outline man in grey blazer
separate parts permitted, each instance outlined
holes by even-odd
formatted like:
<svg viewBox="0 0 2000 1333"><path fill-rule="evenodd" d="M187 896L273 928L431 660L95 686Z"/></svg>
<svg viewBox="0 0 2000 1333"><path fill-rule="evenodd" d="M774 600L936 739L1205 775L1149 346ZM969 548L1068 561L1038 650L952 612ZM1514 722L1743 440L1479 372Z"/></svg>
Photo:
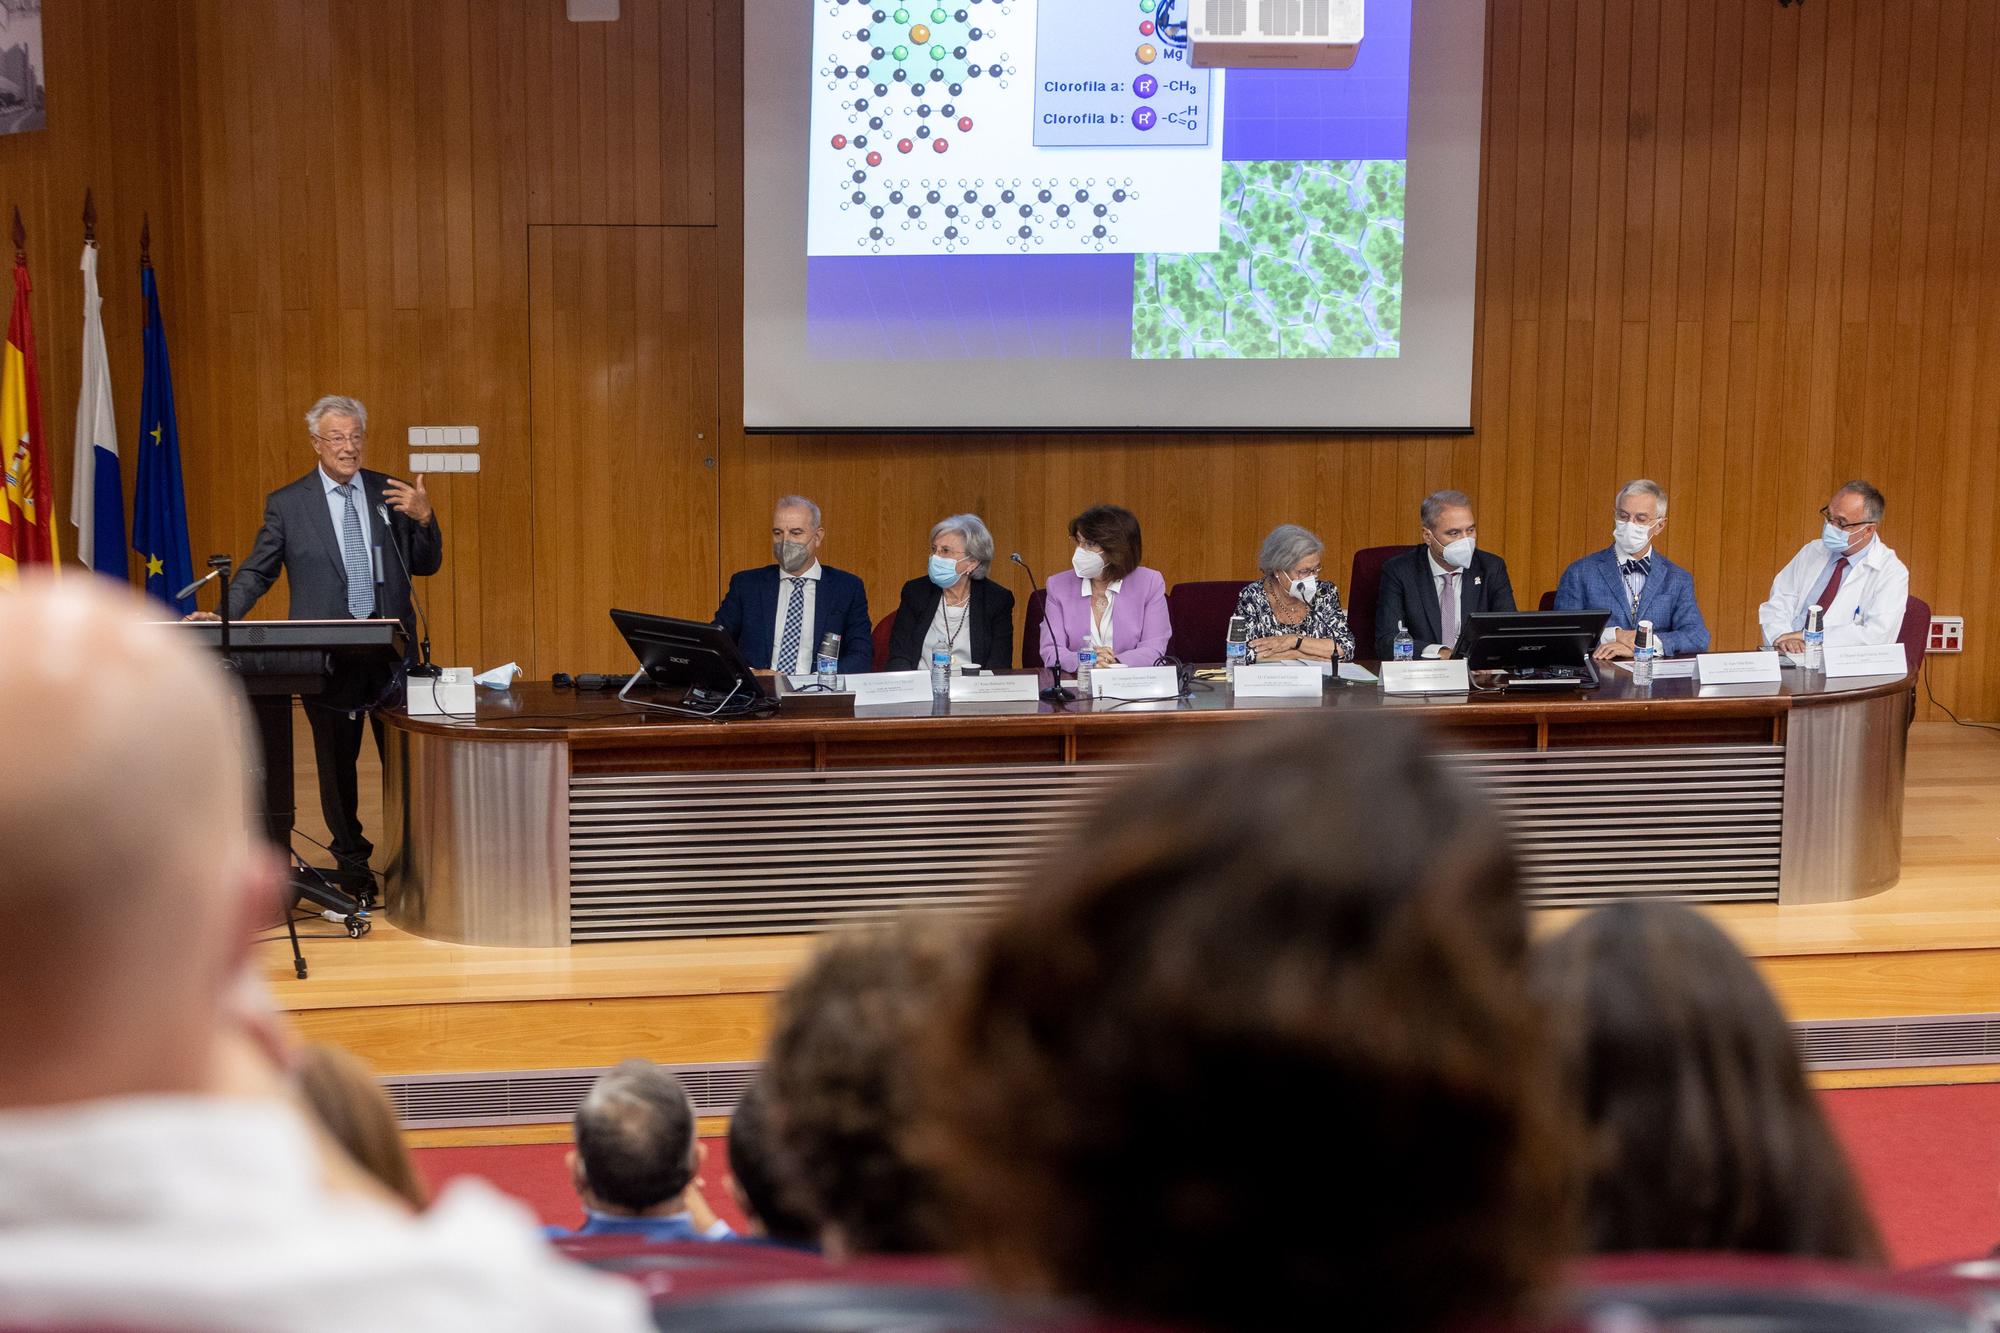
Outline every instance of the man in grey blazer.
<svg viewBox="0 0 2000 1333"><path fill-rule="evenodd" d="M420 475L411 483L361 468L367 429L366 406L349 396L325 396L312 406L305 418L317 466L305 476L271 493L253 548L229 586L231 618L244 616L272 585L282 567L289 586L289 616L294 619L395 618L402 622L411 643L418 642L409 575L428 576L441 568L443 536ZM403 671L380 667L336 672L319 698L304 701L313 736L322 807L340 869L335 876L355 888L370 888L368 867L373 848L359 822L357 765L364 716L369 714L379 754L384 734L371 709L394 696Z"/></svg>

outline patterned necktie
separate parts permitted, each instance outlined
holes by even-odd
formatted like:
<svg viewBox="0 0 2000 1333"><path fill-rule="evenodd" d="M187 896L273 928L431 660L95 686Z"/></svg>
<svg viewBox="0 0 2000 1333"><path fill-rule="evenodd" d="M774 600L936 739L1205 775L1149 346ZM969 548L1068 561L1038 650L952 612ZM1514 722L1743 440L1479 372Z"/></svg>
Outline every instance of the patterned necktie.
<svg viewBox="0 0 2000 1333"><path fill-rule="evenodd" d="M1845 555L1836 560L1831 576L1816 602L1824 612L1830 612L1834 600L1840 589L1849 561Z"/></svg>
<svg viewBox="0 0 2000 1333"><path fill-rule="evenodd" d="M1455 647L1458 635L1459 622L1458 601L1456 586L1457 572L1445 574L1440 596L1440 620L1442 640L1446 648Z"/></svg>
<svg viewBox="0 0 2000 1333"><path fill-rule="evenodd" d="M789 672L796 671L803 632L805 579L801 577L788 577L791 588L779 651L773 665L774 669Z"/></svg>
<svg viewBox="0 0 2000 1333"><path fill-rule="evenodd" d="M341 539L342 557L346 575L346 600L350 615L357 619L367 618L376 609L371 566L353 483L346 483L335 488L345 501Z"/></svg>
<svg viewBox="0 0 2000 1333"><path fill-rule="evenodd" d="M1642 578L1648 577L1650 573L1651 557L1650 555L1634 559L1629 559L1621 563L1619 572L1627 576L1636 575Z"/></svg>

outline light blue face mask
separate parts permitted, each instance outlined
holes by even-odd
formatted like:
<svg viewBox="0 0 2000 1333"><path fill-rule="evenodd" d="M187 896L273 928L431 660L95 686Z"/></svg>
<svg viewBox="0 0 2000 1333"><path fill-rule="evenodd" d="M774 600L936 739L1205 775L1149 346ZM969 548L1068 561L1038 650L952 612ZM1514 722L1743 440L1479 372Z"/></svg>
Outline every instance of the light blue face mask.
<svg viewBox="0 0 2000 1333"><path fill-rule="evenodd" d="M1844 554L1853 538L1852 534L1839 528L1828 520L1823 526L1821 541L1830 553L1837 555Z"/></svg>
<svg viewBox="0 0 2000 1333"><path fill-rule="evenodd" d="M963 577L957 568L958 561L949 557L935 554L929 557L929 578L939 588L948 588L955 585Z"/></svg>

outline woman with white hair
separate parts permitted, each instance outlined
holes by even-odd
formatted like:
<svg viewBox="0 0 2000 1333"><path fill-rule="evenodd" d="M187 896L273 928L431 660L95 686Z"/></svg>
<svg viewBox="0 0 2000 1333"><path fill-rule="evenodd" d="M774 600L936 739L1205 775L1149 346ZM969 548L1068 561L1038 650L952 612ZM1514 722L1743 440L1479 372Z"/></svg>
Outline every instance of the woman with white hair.
<svg viewBox="0 0 2000 1333"><path fill-rule="evenodd" d="M993 536L977 514L960 514L943 519L931 528L928 574L905 583L892 629L888 670L928 669L934 651L949 651L954 667L974 665L992 670L1013 667L1013 594L1006 587L992 584L987 577L995 551Z"/></svg>
<svg viewBox="0 0 2000 1333"><path fill-rule="evenodd" d="M1334 584L1319 581L1325 546L1319 537L1299 525L1282 523L1265 538L1258 556L1261 578L1242 589L1235 612L1247 622L1251 655L1258 661L1350 659L1354 654L1354 640Z"/></svg>

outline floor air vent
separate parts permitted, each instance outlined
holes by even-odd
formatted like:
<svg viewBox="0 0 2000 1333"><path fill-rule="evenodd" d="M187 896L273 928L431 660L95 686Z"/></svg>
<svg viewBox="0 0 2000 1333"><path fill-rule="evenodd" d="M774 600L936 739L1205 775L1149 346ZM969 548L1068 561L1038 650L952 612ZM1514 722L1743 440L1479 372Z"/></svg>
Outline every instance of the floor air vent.
<svg viewBox="0 0 2000 1333"><path fill-rule="evenodd" d="M404 1129L559 1123L570 1119L595 1079L610 1067L599 1068L394 1076L381 1080ZM662 1066L682 1082L701 1117L730 1114L759 1067L755 1061Z"/></svg>
<svg viewBox="0 0 2000 1333"><path fill-rule="evenodd" d="M557 1123L569 1120L593 1081L609 1067L597 1068L399 1076L381 1080L406 1129ZM1808 1065L1813 1070L1921 1067L2000 1063L2000 1013L1815 1021L1793 1025ZM688 1089L698 1116L729 1115L759 1068L756 1061L665 1065Z"/></svg>

